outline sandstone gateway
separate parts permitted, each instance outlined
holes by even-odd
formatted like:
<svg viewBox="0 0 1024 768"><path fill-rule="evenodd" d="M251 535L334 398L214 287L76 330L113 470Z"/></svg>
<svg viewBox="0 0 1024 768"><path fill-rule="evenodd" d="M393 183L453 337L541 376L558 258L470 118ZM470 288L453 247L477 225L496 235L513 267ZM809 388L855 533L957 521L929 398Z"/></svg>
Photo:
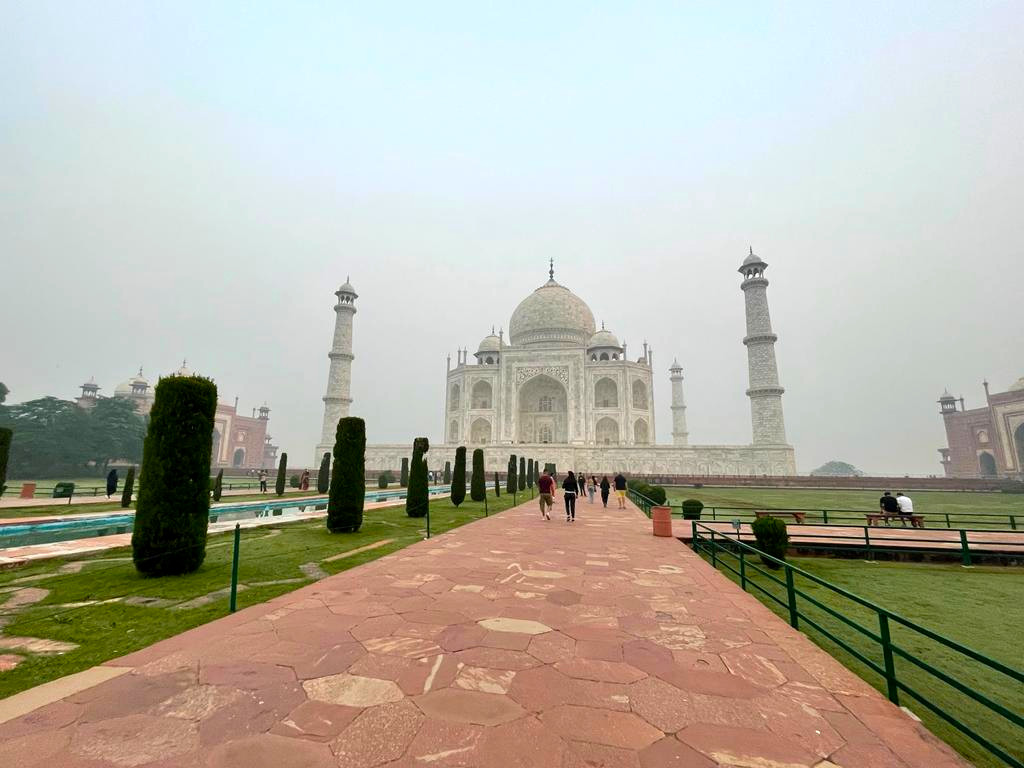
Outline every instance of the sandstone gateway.
<svg viewBox="0 0 1024 768"><path fill-rule="evenodd" d="M547 281L518 304L510 319L508 340L493 332L482 340L470 363L468 350L459 351L454 368L449 357L444 408L444 443L430 447L430 466L437 469L453 459L457 446L484 447L488 472L505 470L509 452L599 474L621 470L634 474L795 475L795 452L786 440L780 387L766 291L765 262L751 251L739 268L745 300L748 362L752 436L750 445L690 445L686 422L682 367L674 361L669 370L672 393L672 445L655 444L653 350L646 344L635 360L628 356L626 344L604 327L598 330L588 304L554 279L553 263ZM332 449L336 421L349 413L353 323L357 294L348 279L338 291L322 435L314 456L314 467ZM396 470L412 448L410 443L366 446L366 467L368 471Z"/></svg>

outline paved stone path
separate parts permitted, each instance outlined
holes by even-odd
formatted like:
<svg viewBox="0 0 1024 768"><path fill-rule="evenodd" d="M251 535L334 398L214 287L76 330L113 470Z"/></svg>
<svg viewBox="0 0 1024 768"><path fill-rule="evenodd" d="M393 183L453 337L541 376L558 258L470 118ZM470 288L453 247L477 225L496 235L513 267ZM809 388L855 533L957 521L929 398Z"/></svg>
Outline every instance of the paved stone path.
<svg viewBox="0 0 1024 768"><path fill-rule="evenodd" d="M636 509L606 510L582 502L577 522L541 521L531 502L154 645L102 667L0 702L0 764L108 768L112 766L286 768L439 768L480 766L538 768L709 766L784 768L803 766L964 766L949 748L674 539L654 539L649 522Z"/></svg>

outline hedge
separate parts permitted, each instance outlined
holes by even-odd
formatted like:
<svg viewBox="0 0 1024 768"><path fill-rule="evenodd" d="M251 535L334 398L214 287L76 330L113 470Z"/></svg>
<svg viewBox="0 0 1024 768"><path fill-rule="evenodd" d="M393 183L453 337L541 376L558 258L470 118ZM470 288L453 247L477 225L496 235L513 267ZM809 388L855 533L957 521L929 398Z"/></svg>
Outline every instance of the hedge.
<svg viewBox="0 0 1024 768"><path fill-rule="evenodd" d="M641 495L645 497L655 505L660 506L665 504L667 499L667 494L664 488L660 486L653 486L639 480L632 479L627 482L628 487Z"/></svg>
<svg viewBox="0 0 1024 768"><path fill-rule="evenodd" d="M494 481L495 491L496 497L500 497L501 493L501 485L498 471L496 472L494 474Z"/></svg>
<svg viewBox="0 0 1024 768"><path fill-rule="evenodd" d="M682 502L682 511L683 519L690 520L699 520L704 506L702 501L694 499L687 499Z"/></svg>
<svg viewBox="0 0 1024 768"><path fill-rule="evenodd" d="M518 490L517 471L517 458L515 454L511 454L509 459L507 468L506 491L509 494L513 494Z"/></svg>
<svg viewBox="0 0 1024 768"><path fill-rule="evenodd" d="M765 553L781 560L785 560L789 539L785 522L779 518L768 516L755 519L751 527L756 539L758 549ZM762 556L762 560L770 569L777 569L781 566Z"/></svg>
<svg viewBox="0 0 1024 768"><path fill-rule="evenodd" d="M457 507L464 501L466 493L466 449L463 445L456 449L455 458L455 462L450 493L450 497L453 504Z"/></svg>
<svg viewBox="0 0 1024 768"><path fill-rule="evenodd" d="M285 484L287 468L287 452L283 452L280 458L278 470L275 485L275 494L280 497L284 495L285 489Z"/></svg>
<svg viewBox="0 0 1024 768"><path fill-rule="evenodd" d="M319 470L317 476L317 492L320 494L326 494L330 486L330 468L331 454L325 452L322 458Z"/></svg>
<svg viewBox="0 0 1024 768"><path fill-rule="evenodd" d="M528 487L532 489L534 485L535 479L535 466L534 461L531 457L527 462L526 478L526 482Z"/></svg>
<svg viewBox="0 0 1024 768"><path fill-rule="evenodd" d="M333 470L330 474L329 499L327 514L327 528L331 533L344 532L358 532L362 524L365 499L365 422L359 417L343 417L338 422L333 450L334 461Z"/></svg>
<svg viewBox="0 0 1024 768"><path fill-rule="evenodd" d="M132 537L133 560L138 572L150 575L183 574L195 571L204 561L210 503L210 466L215 413L217 404L217 387L212 381L198 376L171 376L158 380L143 449L138 500Z"/></svg>
<svg viewBox="0 0 1024 768"><path fill-rule="evenodd" d="M134 489L135 467L133 466L128 468L121 499L121 508L127 508L130 506ZM214 498L219 500L219 484L222 478L223 470L221 470L216 481L214 491Z"/></svg>
<svg viewBox="0 0 1024 768"><path fill-rule="evenodd" d="M525 457L519 457L519 464L517 474L518 487L519 491L525 491L526 487L526 461Z"/></svg>
<svg viewBox="0 0 1024 768"><path fill-rule="evenodd" d="M471 487L470 494L471 500L476 501L483 501L486 496L486 483L484 463L484 453L483 449L475 449L473 454Z"/></svg>
<svg viewBox="0 0 1024 768"><path fill-rule="evenodd" d="M429 450L429 440L425 437L414 438L412 459L409 465L408 488L406 499L406 512L409 517L419 518L427 515L429 502L429 488L427 462L424 456Z"/></svg>

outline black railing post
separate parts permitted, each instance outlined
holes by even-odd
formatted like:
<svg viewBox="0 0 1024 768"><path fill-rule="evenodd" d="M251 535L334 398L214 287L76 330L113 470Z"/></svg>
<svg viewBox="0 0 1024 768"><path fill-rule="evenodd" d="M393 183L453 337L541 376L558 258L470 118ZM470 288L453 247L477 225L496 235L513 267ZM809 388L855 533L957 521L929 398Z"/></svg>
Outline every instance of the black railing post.
<svg viewBox="0 0 1024 768"><path fill-rule="evenodd" d="M717 569L717 555L716 550L717 544L715 540L715 531L713 528L710 533L712 565Z"/></svg>
<svg viewBox="0 0 1024 768"><path fill-rule="evenodd" d="M240 524L237 522L234 531L234 543L232 559L231 584L230 591L229 612L236 612L237 602L237 595L238 573L240 542Z"/></svg>
<svg viewBox="0 0 1024 768"><path fill-rule="evenodd" d="M897 706L899 702L898 689L895 672L894 658L892 649L889 622L887 614L880 611L878 613L884 663L888 699Z"/></svg>
<svg viewBox="0 0 1024 768"><path fill-rule="evenodd" d="M964 529L960 529L960 541L962 553L962 564L969 567L972 563L967 536L967 531Z"/></svg>
<svg viewBox="0 0 1024 768"><path fill-rule="evenodd" d="M739 557L740 561L739 566L740 574L741 588L746 592L746 576L745 551L740 544L739 550Z"/></svg>
<svg viewBox="0 0 1024 768"><path fill-rule="evenodd" d="M788 602L790 618L790 623L793 628L799 627L793 571L791 567L786 564L786 581Z"/></svg>
<svg viewBox="0 0 1024 768"><path fill-rule="evenodd" d="M822 510L823 514L823 521L826 526L829 522L828 514L828 510L826 509Z"/></svg>

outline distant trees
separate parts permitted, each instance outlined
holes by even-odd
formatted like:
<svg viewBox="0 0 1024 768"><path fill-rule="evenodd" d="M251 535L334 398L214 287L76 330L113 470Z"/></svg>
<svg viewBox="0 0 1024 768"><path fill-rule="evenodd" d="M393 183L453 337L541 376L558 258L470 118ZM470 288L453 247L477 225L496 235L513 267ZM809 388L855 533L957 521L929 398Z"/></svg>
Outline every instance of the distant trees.
<svg viewBox="0 0 1024 768"><path fill-rule="evenodd" d="M854 477L859 477L864 475L864 473L851 464L841 461L831 460L809 473L813 476L831 476Z"/></svg>
<svg viewBox="0 0 1024 768"><path fill-rule="evenodd" d="M451 501L457 507L464 501L466 493L466 449L463 445L456 449L455 459L455 463L450 494Z"/></svg>
<svg viewBox="0 0 1024 768"><path fill-rule="evenodd" d="M324 494L328 492L330 485L330 469L331 455L329 452L325 452L322 458L317 477L317 493Z"/></svg>
<svg viewBox="0 0 1024 768"><path fill-rule="evenodd" d="M22 403L0 407L0 427L10 428L18 433L18 440L13 443L10 458L11 473L17 476L39 478L64 476L89 473L104 474L112 461L140 462L142 455L142 446L146 431L146 422L135 410L133 403L123 398L102 398L90 409L82 409L73 402L52 397L46 397Z"/></svg>
<svg viewBox="0 0 1024 768"><path fill-rule="evenodd" d="M195 571L204 561L210 502L210 467L214 418L217 401L217 388L212 381L196 376L171 376L160 380L157 385L143 452L139 493L132 537L133 560L138 571L148 575L182 574Z"/></svg>
<svg viewBox="0 0 1024 768"><path fill-rule="evenodd" d="M346 417L339 420L336 430L336 437L333 449L334 463L330 478L327 527L330 532L358 532L362 524L365 499L365 422L359 417Z"/></svg>

